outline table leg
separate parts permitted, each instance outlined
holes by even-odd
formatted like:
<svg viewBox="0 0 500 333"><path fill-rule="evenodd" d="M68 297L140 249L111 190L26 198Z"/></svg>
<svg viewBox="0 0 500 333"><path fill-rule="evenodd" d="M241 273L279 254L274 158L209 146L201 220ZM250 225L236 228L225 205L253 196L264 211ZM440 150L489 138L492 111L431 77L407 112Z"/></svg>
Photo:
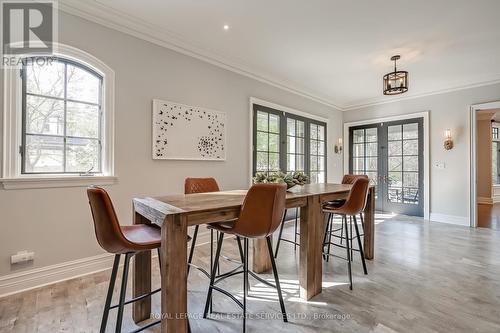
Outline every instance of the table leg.
<svg viewBox="0 0 500 333"><path fill-rule="evenodd" d="M138 253L134 256L133 267L133 296L134 298L151 292L151 251L145 251ZM132 315L135 323L138 323L147 319L150 318L151 312L151 297L147 297L139 301L133 303L133 311ZM134 224L149 224L150 221L136 212L134 214Z"/></svg>
<svg viewBox="0 0 500 333"><path fill-rule="evenodd" d="M270 271L272 267L267 246L267 242L265 238L263 239L253 239L253 271L256 273L264 273Z"/></svg>
<svg viewBox="0 0 500 333"><path fill-rule="evenodd" d="M322 253L325 223L323 217L321 204L319 196L311 196L307 198L307 205L301 208L300 225L300 254L299 271L300 297L305 300L308 300L321 292L322 288Z"/></svg>
<svg viewBox="0 0 500 333"><path fill-rule="evenodd" d="M366 208L364 214L364 254L366 259L374 259L374 235L375 229L374 231L375 219L375 190L372 186L369 191L368 199Z"/></svg>
<svg viewBox="0 0 500 333"><path fill-rule="evenodd" d="M185 217L181 215L169 215L164 222L161 229L161 236L162 240L161 249L161 313L162 320L161 327L161 332L176 333L187 333L187 229L187 225Z"/></svg>

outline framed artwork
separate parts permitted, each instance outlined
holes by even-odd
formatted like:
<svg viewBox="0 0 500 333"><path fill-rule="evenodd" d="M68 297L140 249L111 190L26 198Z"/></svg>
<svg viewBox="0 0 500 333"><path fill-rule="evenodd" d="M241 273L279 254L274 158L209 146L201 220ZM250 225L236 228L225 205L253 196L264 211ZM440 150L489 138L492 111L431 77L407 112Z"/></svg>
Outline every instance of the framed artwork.
<svg viewBox="0 0 500 333"><path fill-rule="evenodd" d="M155 99L153 100L152 133L152 149L153 159L174 160L203 160L224 161L226 158L226 114L218 111L166 101Z"/></svg>

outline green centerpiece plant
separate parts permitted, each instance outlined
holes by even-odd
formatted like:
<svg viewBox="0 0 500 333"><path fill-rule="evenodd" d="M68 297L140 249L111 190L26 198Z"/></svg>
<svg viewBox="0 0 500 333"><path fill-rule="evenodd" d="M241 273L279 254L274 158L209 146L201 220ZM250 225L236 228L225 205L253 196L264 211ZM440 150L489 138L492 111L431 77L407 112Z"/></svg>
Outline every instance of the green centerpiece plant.
<svg viewBox="0 0 500 333"><path fill-rule="evenodd" d="M254 183L284 183L287 185L287 189L291 189L293 187L298 185L300 186L306 184L308 181L308 177L301 171L297 171L288 173L284 173L281 171L275 171L277 172L272 172L268 174L264 172L257 172L253 180Z"/></svg>

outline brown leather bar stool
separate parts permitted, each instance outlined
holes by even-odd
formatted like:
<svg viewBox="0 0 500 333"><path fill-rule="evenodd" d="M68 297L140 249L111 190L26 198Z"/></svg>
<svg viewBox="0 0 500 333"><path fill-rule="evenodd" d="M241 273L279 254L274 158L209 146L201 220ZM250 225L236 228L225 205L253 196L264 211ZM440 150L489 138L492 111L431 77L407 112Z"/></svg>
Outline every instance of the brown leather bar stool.
<svg viewBox="0 0 500 333"><path fill-rule="evenodd" d="M330 205L323 207L323 212L329 214L337 214L342 216L342 227L344 228L346 235L346 243L345 247L347 251L348 270L350 283L350 288L352 291L352 281L350 240L353 236L349 234L347 223L347 216L351 216L354 221L357 243L358 241L358 250L360 254L364 272L364 274L367 274L367 270L360 236L358 226L356 219L356 215L360 214L364 210L366 205L369 187L369 178L359 178L354 182L347 199L343 205L339 207L338 206ZM326 254L329 256L332 254L328 253ZM338 244L332 244L338 246Z"/></svg>
<svg viewBox="0 0 500 333"><path fill-rule="evenodd" d="M328 219L327 226L325 230L324 241L324 245L327 246L327 253L331 253L330 252L332 241L331 237L338 238L340 239L340 244L342 244L345 238L343 234L343 224L340 228L334 229L333 226L334 214L329 214ZM368 179L367 175L344 174L342 181L342 184L348 184L352 185L356 180L361 178ZM345 203L345 199L341 199L328 202L327 205L331 207L340 207ZM359 214L361 219L362 227L364 231L364 225L363 212ZM353 251L352 242L353 238L349 239L350 243L351 253L351 261ZM352 225L352 218L350 218L349 221L351 235L353 234ZM324 258L328 263L329 260L329 256L325 255ZM339 231L341 232L340 236L334 234ZM361 233L360 236L364 236Z"/></svg>
<svg viewBox="0 0 500 333"><path fill-rule="evenodd" d="M184 193L187 194L204 193L219 192L220 190L216 180L213 178L185 178L185 189ZM197 269L203 273L210 279L210 273L204 269L191 263L193 258L199 229L199 225L196 225L194 229L191 246L188 258L188 275L191 266ZM213 263L213 241L214 243L213 234L214 229L210 229L211 236L211 240L210 245L211 245L210 254L210 272L212 271ZM242 247L241 242L239 238L237 238L240 253L240 257L242 257ZM240 266L235 269L240 268L242 264L242 262L237 262ZM226 260L233 261L232 259L225 257ZM217 272L220 274L220 271Z"/></svg>
<svg viewBox="0 0 500 333"><path fill-rule="evenodd" d="M99 244L105 251L115 254L114 262L103 313L100 329L101 333L105 332L110 309L118 308L117 319L115 331L121 332L122 321L123 317L124 305L149 297L153 294L160 291L159 289L132 299L125 301L130 260L132 256L141 251L149 251L155 249L159 249L161 245L161 233L160 228L144 224L128 226L120 226L118 219L111 200L108 194L104 189L97 187L88 187L87 193L93 218L96 237ZM125 255L123 272L119 300L119 304L111 306L112 297L121 255ZM148 324L133 332L139 332L161 322L160 320Z"/></svg>
<svg viewBox="0 0 500 333"><path fill-rule="evenodd" d="M243 332L246 332L246 301L249 288L248 279L249 274L262 283L277 289L282 314L284 322L287 322L287 317L272 248L271 239L273 233L280 225L285 208L286 192L286 185L278 184L255 184L249 189L241 209L239 217L234 224L230 225L218 223L208 226L220 232L218 239L214 265L211 276L210 285L208 291L204 313L204 318L207 318L209 307L212 297L213 289L224 294L230 298L239 306L243 309ZM220 276L216 276L216 271L219 264L220 254L224 238L224 234L231 234L243 238L244 242L243 249L243 255L244 263L242 271L224 274ZM249 270L248 265L249 254L248 247L248 242L249 238L255 239L266 238L268 250L271 261L275 282L275 286ZM229 292L217 286L222 280L243 272L243 304Z"/></svg>

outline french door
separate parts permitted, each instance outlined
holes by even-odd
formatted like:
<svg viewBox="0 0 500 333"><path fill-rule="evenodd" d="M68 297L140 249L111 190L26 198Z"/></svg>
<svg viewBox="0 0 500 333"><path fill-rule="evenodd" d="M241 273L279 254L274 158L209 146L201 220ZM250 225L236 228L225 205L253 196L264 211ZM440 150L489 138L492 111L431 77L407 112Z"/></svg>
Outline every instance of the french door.
<svg viewBox="0 0 500 333"><path fill-rule="evenodd" d="M423 117L383 123L377 123L349 128L350 139L349 164L350 173L368 175L372 184L376 186L376 206L378 211L392 212L415 216L423 216L423 185Z"/></svg>

